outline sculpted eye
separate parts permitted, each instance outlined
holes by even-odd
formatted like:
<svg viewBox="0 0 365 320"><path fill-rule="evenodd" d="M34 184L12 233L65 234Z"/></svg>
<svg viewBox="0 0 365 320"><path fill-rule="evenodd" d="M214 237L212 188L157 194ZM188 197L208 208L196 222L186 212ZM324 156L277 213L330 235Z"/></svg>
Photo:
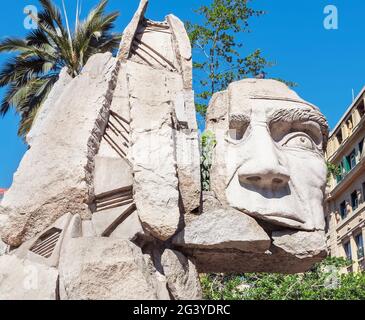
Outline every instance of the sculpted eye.
<svg viewBox="0 0 365 320"><path fill-rule="evenodd" d="M248 128L249 123L237 121L231 121L228 132L227 133L228 139L229 137L231 141L238 141L242 140Z"/></svg>
<svg viewBox="0 0 365 320"><path fill-rule="evenodd" d="M243 134L242 131L234 129L229 129L228 134L229 138L233 140L241 140L243 138Z"/></svg>
<svg viewBox="0 0 365 320"><path fill-rule="evenodd" d="M296 134L287 139L286 144L285 142L284 146L292 148L301 148L313 150L314 148L314 144L312 139L307 135L303 133L298 133L300 134Z"/></svg>

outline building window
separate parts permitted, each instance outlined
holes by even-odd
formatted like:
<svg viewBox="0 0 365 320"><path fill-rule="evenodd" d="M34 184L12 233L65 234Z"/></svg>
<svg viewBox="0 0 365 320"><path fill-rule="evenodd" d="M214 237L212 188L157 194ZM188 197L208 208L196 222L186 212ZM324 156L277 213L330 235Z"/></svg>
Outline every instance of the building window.
<svg viewBox="0 0 365 320"><path fill-rule="evenodd" d="M340 183L343 178L343 170L342 161L341 163L338 167L338 174L336 175L336 179L337 183Z"/></svg>
<svg viewBox="0 0 365 320"><path fill-rule="evenodd" d="M362 234L361 233L356 236L355 235L355 240L357 248L357 258L360 259L364 257L364 253L363 238Z"/></svg>
<svg viewBox="0 0 365 320"><path fill-rule="evenodd" d="M364 143L364 139L362 139L359 144L359 146L358 144L359 150L360 158L362 158L363 149Z"/></svg>
<svg viewBox="0 0 365 320"><path fill-rule="evenodd" d="M346 218L347 214L346 205L346 201L343 201L340 205L340 215L342 220Z"/></svg>
<svg viewBox="0 0 365 320"><path fill-rule="evenodd" d="M351 134L353 129L353 125L352 116L349 116L351 117L347 120L346 124L349 134Z"/></svg>
<svg viewBox="0 0 365 320"><path fill-rule="evenodd" d="M351 204L353 211L357 209L359 205L359 202L357 190L355 190L351 195Z"/></svg>
<svg viewBox="0 0 365 320"><path fill-rule="evenodd" d="M337 184L338 183L340 183L343 178L344 174L344 172L343 161L341 161L337 169L338 169L337 172L338 170L336 177Z"/></svg>
<svg viewBox="0 0 365 320"><path fill-rule="evenodd" d="M351 261L352 259L351 244L349 240L348 242L347 242L343 244L345 255L345 256L347 259L347 260Z"/></svg>
<svg viewBox="0 0 365 320"><path fill-rule="evenodd" d="M355 148L348 156L344 157L343 161L343 165L345 173L347 173L351 171L356 165L356 155Z"/></svg>
<svg viewBox="0 0 365 320"><path fill-rule="evenodd" d="M358 112L361 119L363 117L365 113L365 109L364 100L362 100L357 107Z"/></svg>
<svg viewBox="0 0 365 320"><path fill-rule="evenodd" d="M356 157L355 150L351 153L350 157L350 161L351 167L352 170L356 165Z"/></svg>
<svg viewBox="0 0 365 320"><path fill-rule="evenodd" d="M346 171L348 172L352 170L356 165L356 153L354 149L350 154L351 155L347 156L345 160L346 160L347 164Z"/></svg>
<svg viewBox="0 0 365 320"><path fill-rule="evenodd" d="M325 216L325 233L328 233L329 229L329 216Z"/></svg>
<svg viewBox="0 0 365 320"><path fill-rule="evenodd" d="M337 140L339 145L343 142L342 132L340 129L339 131L336 135Z"/></svg>

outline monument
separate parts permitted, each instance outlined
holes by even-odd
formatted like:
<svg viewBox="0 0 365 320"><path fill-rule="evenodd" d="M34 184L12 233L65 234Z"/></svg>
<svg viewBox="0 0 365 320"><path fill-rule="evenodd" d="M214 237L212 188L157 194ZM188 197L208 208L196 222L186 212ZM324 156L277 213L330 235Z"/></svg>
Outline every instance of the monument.
<svg viewBox="0 0 365 320"><path fill-rule="evenodd" d="M273 80L246 79L230 84L227 90L214 95L209 106L207 116L207 130L214 132L217 143L213 153L213 162L210 174L212 192L205 195L207 204L203 203L203 214L188 223L185 228L173 241L184 253L194 257L198 269L203 272L303 272L326 256L323 207L327 171L324 159L324 152L328 135L328 124L318 108L303 100L283 83Z"/></svg>
<svg viewBox="0 0 365 320"><path fill-rule="evenodd" d="M165 21L157 22L144 18L148 0L142 0L132 20L124 32L118 55L97 54L90 58L80 75L73 79L64 70L39 112L27 139L29 147L14 177L13 185L6 194L0 208L0 235L2 239L0 255L0 299L201 299L199 272L303 272L326 256L322 202L327 175L323 154L328 133L327 123L317 108L304 101L282 83L271 80L244 80L232 83L226 91L215 94L210 104L207 119L207 129L215 133L217 141L211 173L212 191L205 194L201 190L199 140L192 84L192 56L190 42L183 23L173 15L167 16Z"/></svg>

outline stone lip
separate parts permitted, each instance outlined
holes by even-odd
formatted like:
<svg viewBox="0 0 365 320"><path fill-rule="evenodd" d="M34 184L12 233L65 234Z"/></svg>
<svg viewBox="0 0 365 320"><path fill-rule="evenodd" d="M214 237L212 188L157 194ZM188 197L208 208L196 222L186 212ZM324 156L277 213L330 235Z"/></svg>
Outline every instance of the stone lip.
<svg viewBox="0 0 365 320"><path fill-rule="evenodd" d="M319 230L311 232L288 229L283 229L279 231L266 229L253 218L229 207L216 206L217 202L209 201L203 214L187 219L185 229L176 235L172 241L172 245L189 257L194 260L198 272L203 273L216 272L220 273L231 272L262 272L291 274L308 271L314 264L324 259L327 255L324 232Z"/></svg>
<svg viewBox="0 0 365 320"><path fill-rule="evenodd" d="M325 231L306 232L302 231L282 230L284 231L277 231L272 233L273 245L278 248L290 254L294 255L299 258L304 259L308 257L327 255L326 241L325 236Z"/></svg>
<svg viewBox="0 0 365 320"><path fill-rule="evenodd" d="M212 249L235 249L247 252L264 252L270 248L271 242L270 238L267 234L254 219L231 208L226 208L222 207L211 210L200 215L188 222L184 230L179 233L173 240L173 244L180 247L185 248Z"/></svg>
<svg viewBox="0 0 365 320"><path fill-rule="evenodd" d="M273 245L267 253L256 253L244 252L237 250L218 249L210 250L195 249L185 253L194 259L197 269L199 273L254 273L258 272L275 273L292 274L305 272L311 269L315 263L318 263L326 257L326 252L322 251L316 255L303 258L290 254L274 246Z"/></svg>

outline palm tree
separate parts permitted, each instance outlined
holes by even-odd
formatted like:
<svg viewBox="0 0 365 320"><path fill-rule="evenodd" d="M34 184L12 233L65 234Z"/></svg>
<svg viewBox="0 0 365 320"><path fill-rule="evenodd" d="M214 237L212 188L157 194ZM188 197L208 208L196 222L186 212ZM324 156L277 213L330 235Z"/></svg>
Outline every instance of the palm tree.
<svg viewBox="0 0 365 320"><path fill-rule="evenodd" d="M0 114L4 116L13 106L20 117L19 136L25 137L31 126L39 108L45 100L48 94L59 77L61 69L66 67L69 74L73 77L78 75L89 58L92 54L110 51L114 52L118 47L122 35L110 32L118 15L117 11L106 15L105 10L108 0L103 0L93 9L89 13L85 21L79 21L79 4L77 8L75 27L74 31L70 30L65 7L62 0L66 26L64 25L61 10L53 4L52 0L39 0L43 10L34 18L37 22L37 28L30 32L25 38L6 38L0 42L0 53L17 53L12 57L0 68L0 87L6 87L7 90L0 104Z"/></svg>

